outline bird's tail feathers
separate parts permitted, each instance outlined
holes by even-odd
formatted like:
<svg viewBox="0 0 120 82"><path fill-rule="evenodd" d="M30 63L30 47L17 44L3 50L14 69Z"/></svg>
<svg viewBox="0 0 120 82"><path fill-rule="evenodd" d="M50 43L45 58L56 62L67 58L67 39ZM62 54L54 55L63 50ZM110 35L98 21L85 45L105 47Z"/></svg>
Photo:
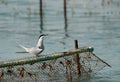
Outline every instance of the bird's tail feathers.
<svg viewBox="0 0 120 82"><path fill-rule="evenodd" d="M27 53L28 50L29 49L24 46L20 44L19 46L24 49L25 49L26 53Z"/></svg>
<svg viewBox="0 0 120 82"><path fill-rule="evenodd" d="M18 53L29 53L25 51L20 51L22 52L15 52Z"/></svg>

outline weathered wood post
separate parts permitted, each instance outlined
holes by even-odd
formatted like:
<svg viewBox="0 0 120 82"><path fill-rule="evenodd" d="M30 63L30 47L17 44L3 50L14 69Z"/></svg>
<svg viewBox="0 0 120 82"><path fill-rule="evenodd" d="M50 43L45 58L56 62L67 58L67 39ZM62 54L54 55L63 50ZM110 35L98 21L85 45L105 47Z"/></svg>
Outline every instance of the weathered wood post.
<svg viewBox="0 0 120 82"><path fill-rule="evenodd" d="M42 9L42 0L40 0L40 16L41 18L43 14Z"/></svg>
<svg viewBox="0 0 120 82"><path fill-rule="evenodd" d="M40 4L39 8L40 6L40 23L41 33L43 29L43 7L42 0L38 1L40 2L39 6Z"/></svg>
<svg viewBox="0 0 120 82"><path fill-rule="evenodd" d="M64 12L63 11L64 15L64 19L65 27L64 26L66 32L67 30L67 4L66 0L64 0L63 3L64 8L63 6Z"/></svg>
<svg viewBox="0 0 120 82"><path fill-rule="evenodd" d="M79 54L76 54L74 57L75 59L77 71L79 78L81 75L81 69L80 71L81 67ZM78 49L78 41L77 40L73 41L75 42L75 48Z"/></svg>
<svg viewBox="0 0 120 82"><path fill-rule="evenodd" d="M67 12L65 11L67 10L66 7L67 9L66 4L66 0L64 0L64 18L68 17L67 16Z"/></svg>

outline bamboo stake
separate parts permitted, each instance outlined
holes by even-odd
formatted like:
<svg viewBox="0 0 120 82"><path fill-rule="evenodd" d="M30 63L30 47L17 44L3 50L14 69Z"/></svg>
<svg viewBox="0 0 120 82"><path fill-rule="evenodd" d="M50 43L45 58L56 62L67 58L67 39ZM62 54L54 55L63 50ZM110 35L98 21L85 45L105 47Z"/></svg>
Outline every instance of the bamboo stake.
<svg viewBox="0 0 120 82"><path fill-rule="evenodd" d="M65 19L67 16L66 7L67 9L66 4L66 0L64 0L64 15Z"/></svg>
<svg viewBox="0 0 120 82"><path fill-rule="evenodd" d="M43 15L42 8L42 0L40 0L40 17L44 16Z"/></svg>
<svg viewBox="0 0 120 82"><path fill-rule="evenodd" d="M92 55L99 59L99 60L108 66L111 67L111 65L110 65L106 62L97 56L93 53L92 54Z"/></svg>
<svg viewBox="0 0 120 82"><path fill-rule="evenodd" d="M75 57L77 67L75 68L77 68L77 72L79 77L81 76L81 73L80 68L81 70L81 65L79 61L80 61L80 59L79 54L76 54ZM79 41L75 40L75 48L78 49L78 42Z"/></svg>
<svg viewBox="0 0 120 82"><path fill-rule="evenodd" d="M40 7L40 21L41 25L40 23L41 33L43 29L43 6L42 8L43 4L42 6L42 0L40 0L40 5L39 3Z"/></svg>
<svg viewBox="0 0 120 82"><path fill-rule="evenodd" d="M64 5L63 10L64 8L64 18L65 28L64 26L66 32L67 30L67 5L66 0L64 0L63 5Z"/></svg>

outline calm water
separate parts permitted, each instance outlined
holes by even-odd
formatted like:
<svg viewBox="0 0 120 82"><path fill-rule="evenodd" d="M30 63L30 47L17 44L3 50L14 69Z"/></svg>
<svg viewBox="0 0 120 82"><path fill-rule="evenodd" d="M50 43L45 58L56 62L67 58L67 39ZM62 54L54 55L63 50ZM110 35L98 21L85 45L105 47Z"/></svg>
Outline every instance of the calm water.
<svg viewBox="0 0 120 82"><path fill-rule="evenodd" d="M1 61L6 60L31 56L33 55L18 54L14 53L17 51L21 51L24 49L21 49L18 45L20 44L25 45L29 47L36 45L38 37L41 33L45 33L49 34L45 39L45 51L42 53L45 54L62 51L75 48L74 47L74 41L76 38L79 42L79 46L93 46L95 49L95 53L101 58L107 62L113 67L111 68L105 68L96 74L92 76L88 79L83 80L83 82L120 82L120 29L120 1L118 0L107 0L112 2L101 2L105 0L68 0L67 5L68 9L67 10L67 20L66 22L67 26L65 26L64 18L63 13L63 4L62 0L44 0L43 3L44 12L43 19L43 23L42 24L40 23L39 10L39 0L0 0L0 59ZM79 82L79 80L77 80L73 82Z"/></svg>

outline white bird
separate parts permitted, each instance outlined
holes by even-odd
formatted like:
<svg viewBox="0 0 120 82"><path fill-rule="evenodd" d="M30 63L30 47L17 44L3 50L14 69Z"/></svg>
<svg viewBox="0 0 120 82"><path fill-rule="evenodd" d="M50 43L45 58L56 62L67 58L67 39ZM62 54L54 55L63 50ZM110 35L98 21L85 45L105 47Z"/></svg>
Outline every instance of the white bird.
<svg viewBox="0 0 120 82"><path fill-rule="evenodd" d="M44 48L43 39L47 34L43 34L39 36L38 42L36 46L36 47L29 48L22 46L24 45L18 45L21 47L24 49L26 50L22 52L15 52L18 53L30 53L36 55L37 57L41 56L39 54L43 52Z"/></svg>

